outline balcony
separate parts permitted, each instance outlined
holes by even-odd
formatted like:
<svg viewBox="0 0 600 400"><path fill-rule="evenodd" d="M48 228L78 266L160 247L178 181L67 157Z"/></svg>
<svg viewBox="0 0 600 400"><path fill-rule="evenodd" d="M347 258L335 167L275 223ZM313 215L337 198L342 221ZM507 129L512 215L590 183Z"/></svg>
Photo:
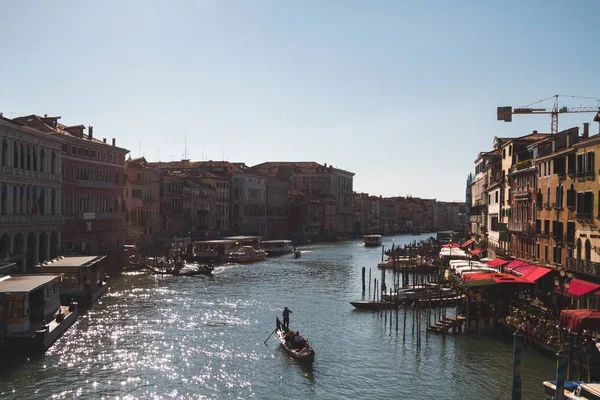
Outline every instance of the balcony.
<svg viewBox="0 0 600 400"><path fill-rule="evenodd" d="M2 166L0 169L0 173L3 175L10 175L20 177L24 177L43 181L56 182L61 182L61 174L54 174L46 172L40 172L11 167L9 166Z"/></svg>
<svg viewBox="0 0 600 400"><path fill-rule="evenodd" d="M4 215L0 217L0 225L4 227L36 227L57 225L61 225L64 223L64 219L62 215Z"/></svg>
<svg viewBox="0 0 600 400"><path fill-rule="evenodd" d="M528 232L530 229L530 223L528 222L516 221L518 222L509 222L508 225L508 230L512 232Z"/></svg>
<svg viewBox="0 0 600 400"><path fill-rule="evenodd" d="M567 258L567 269L570 271L579 272L591 276L596 277L600 277L600 263L574 259L575 258Z"/></svg>
<svg viewBox="0 0 600 400"><path fill-rule="evenodd" d="M556 210L561 210L563 209L562 204L554 202L553 204L552 202L552 208Z"/></svg>
<svg viewBox="0 0 600 400"><path fill-rule="evenodd" d="M577 213L576 215L576 219L579 220L592 220L592 213Z"/></svg>
<svg viewBox="0 0 600 400"><path fill-rule="evenodd" d="M512 193L512 194L516 201L517 200L529 200L531 195L529 188L525 189L518 188L517 190Z"/></svg>
<svg viewBox="0 0 600 400"><path fill-rule="evenodd" d="M84 180L78 179L77 181L76 179L76 184L81 187L99 188L102 189L113 189L116 185L112 182L108 182L96 181Z"/></svg>
<svg viewBox="0 0 600 400"><path fill-rule="evenodd" d="M88 213L79 213L73 216L75 218L73 219L92 220L116 219L125 218L125 213L115 212L90 212Z"/></svg>

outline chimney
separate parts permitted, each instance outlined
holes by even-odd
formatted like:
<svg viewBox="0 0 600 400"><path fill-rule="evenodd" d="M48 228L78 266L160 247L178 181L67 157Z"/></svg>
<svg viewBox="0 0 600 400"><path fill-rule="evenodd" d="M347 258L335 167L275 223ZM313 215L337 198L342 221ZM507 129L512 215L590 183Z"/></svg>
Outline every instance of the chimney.
<svg viewBox="0 0 600 400"><path fill-rule="evenodd" d="M112 138L112 146L116 146L116 139L114 138Z"/></svg>
<svg viewBox="0 0 600 400"><path fill-rule="evenodd" d="M93 126L89 126L88 129L88 134L90 141L93 137Z"/></svg>
<svg viewBox="0 0 600 400"><path fill-rule="evenodd" d="M47 114L44 114L44 118L47 118Z"/></svg>
<svg viewBox="0 0 600 400"><path fill-rule="evenodd" d="M324 167L327 168L327 163L324 163Z"/></svg>
<svg viewBox="0 0 600 400"><path fill-rule="evenodd" d="M537 130L533 130L533 134L537 134L539 132Z"/></svg>
<svg viewBox="0 0 600 400"><path fill-rule="evenodd" d="M589 123L585 122L587 123L583 123L583 133L582 138L588 138L589 136Z"/></svg>
<svg viewBox="0 0 600 400"><path fill-rule="evenodd" d="M108 139L104 138L103 139L103 143L106 143L106 140Z"/></svg>

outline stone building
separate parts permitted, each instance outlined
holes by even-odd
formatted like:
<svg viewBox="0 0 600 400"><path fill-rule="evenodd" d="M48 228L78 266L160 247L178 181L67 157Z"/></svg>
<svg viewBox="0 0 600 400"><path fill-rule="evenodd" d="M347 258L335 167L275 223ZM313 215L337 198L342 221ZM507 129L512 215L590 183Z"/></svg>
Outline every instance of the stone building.
<svg viewBox="0 0 600 400"><path fill-rule="evenodd" d="M336 224L337 234L343 236L352 234L354 220L352 204L353 196L353 179L354 173L333 167L333 166L325 164L322 165L315 162L265 162L252 167L266 175L274 175L290 181L290 188L293 190L306 191L318 191L327 196L333 196L336 203Z"/></svg>
<svg viewBox="0 0 600 400"><path fill-rule="evenodd" d="M589 138L589 125L585 122L581 141L573 145L574 152L571 158L567 158L567 163L571 161L574 165L567 164L567 169L566 174L568 178L566 183L567 197L571 196L568 207L575 210L575 218L569 221L566 227L566 242L568 246L572 246L574 250L568 252L566 264L569 270L598 279L600 278L600 185L598 177L598 166L595 162L597 153L600 158L600 133Z"/></svg>
<svg viewBox="0 0 600 400"><path fill-rule="evenodd" d="M537 169L537 188L535 200L536 229L537 237L535 252L535 257L538 262L560 268L565 265L567 258L573 258L575 231L575 220L585 223L592 220L594 206L593 199L595 195L591 192L585 193L575 191L575 174L580 172L585 180L586 164L579 165L575 163L581 160L576 158L577 149L573 146L580 141L579 128L575 127L558 133L529 146L533 153L533 160Z"/></svg>
<svg viewBox="0 0 600 400"><path fill-rule="evenodd" d="M62 192L61 187L61 139L44 134L44 132L28 126L26 122L4 118L0 115L0 258L8 257L17 263L21 271L37 263L58 255L60 251L61 231L63 220L61 209Z"/></svg>
<svg viewBox="0 0 600 400"><path fill-rule="evenodd" d="M185 182L185 177L180 176L163 172L161 175L160 198L161 237L175 237L184 234L183 229L183 190Z"/></svg>
<svg viewBox="0 0 600 400"><path fill-rule="evenodd" d="M183 193L183 231L188 233L191 238L201 240L210 237L215 231L215 197L216 192L215 188L203 183L196 179L192 178L186 178L184 182Z"/></svg>
<svg viewBox="0 0 600 400"><path fill-rule="evenodd" d="M135 244L141 249L145 249L154 245L155 236L159 231L161 226L160 219L160 183L161 175L160 170L149 165L144 157L127 160L125 167L126 175L126 181L124 191L124 197L126 206L127 240L129 244Z"/></svg>

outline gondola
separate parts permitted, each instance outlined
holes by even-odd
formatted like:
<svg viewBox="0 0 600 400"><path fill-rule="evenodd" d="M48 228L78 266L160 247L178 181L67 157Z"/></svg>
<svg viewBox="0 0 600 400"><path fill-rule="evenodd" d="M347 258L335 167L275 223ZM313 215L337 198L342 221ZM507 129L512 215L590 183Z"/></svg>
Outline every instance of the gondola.
<svg viewBox="0 0 600 400"><path fill-rule="evenodd" d="M310 362L314 361L315 355L315 351L311 346L307 338L301 336L303 343L302 348L295 348L291 342L287 338L288 333L291 332L287 327L286 329L276 316L276 334L279 339L282 346L290 356L301 361Z"/></svg>

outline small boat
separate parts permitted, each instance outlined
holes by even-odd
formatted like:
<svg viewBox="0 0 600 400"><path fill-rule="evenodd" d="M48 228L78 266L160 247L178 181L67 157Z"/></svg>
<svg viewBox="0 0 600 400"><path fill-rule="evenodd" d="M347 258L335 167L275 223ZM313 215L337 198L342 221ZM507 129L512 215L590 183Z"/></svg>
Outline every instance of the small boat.
<svg viewBox="0 0 600 400"><path fill-rule="evenodd" d="M251 246L243 246L237 251L229 253L228 257L228 261L231 262L241 263L265 260L267 257L267 253L262 249L256 249Z"/></svg>
<svg viewBox="0 0 600 400"><path fill-rule="evenodd" d="M380 235L374 234L376 235L364 235L362 238L364 246L372 247L381 246L382 244L382 236Z"/></svg>
<svg viewBox="0 0 600 400"><path fill-rule="evenodd" d="M294 253L294 258L296 258L296 259L301 257L301 251L299 250L295 250Z"/></svg>
<svg viewBox="0 0 600 400"><path fill-rule="evenodd" d="M315 355L315 351L311 346L307 338L301 336L301 347L295 347L290 338L290 335L294 332L285 327L276 316L276 333L279 339L282 346L286 351L290 355L295 358L301 361L311 362L314 361Z"/></svg>

